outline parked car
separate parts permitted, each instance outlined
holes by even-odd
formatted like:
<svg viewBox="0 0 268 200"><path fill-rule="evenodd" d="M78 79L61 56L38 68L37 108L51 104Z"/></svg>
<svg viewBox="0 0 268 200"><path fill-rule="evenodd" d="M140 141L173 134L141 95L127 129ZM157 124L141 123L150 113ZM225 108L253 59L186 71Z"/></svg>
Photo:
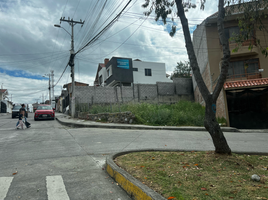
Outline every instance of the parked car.
<svg viewBox="0 0 268 200"><path fill-rule="evenodd" d="M35 111L34 115L34 119L35 121L41 119L50 119L54 120L55 118L55 109L50 105L44 104L40 104Z"/></svg>
<svg viewBox="0 0 268 200"><path fill-rule="evenodd" d="M15 105L12 110L12 118L14 118L19 116L19 111L21 107L21 105ZM28 113L26 110L26 118L28 118Z"/></svg>

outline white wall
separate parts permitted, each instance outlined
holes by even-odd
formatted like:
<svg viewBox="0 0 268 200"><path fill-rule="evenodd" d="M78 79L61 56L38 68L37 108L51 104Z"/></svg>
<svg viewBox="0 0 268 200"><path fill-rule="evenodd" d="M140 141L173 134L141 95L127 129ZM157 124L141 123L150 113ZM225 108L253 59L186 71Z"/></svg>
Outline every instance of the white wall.
<svg viewBox="0 0 268 200"><path fill-rule="evenodd" d="M103 67L98 73L98 75L99 79L101 75L102 77L102 83L99 84L102 86L104 86L104 82L107 78L107 71L106 67Z"/></svg>
<svg viewBox="0 0 268 200"><path fill-rule="evenodd" d="M146 84L156 84L156 82L174 82L166 77L166 74L165 63L148 62L138 61L132 61L133 63L133 68L138 68L138 71L133 71L133 81L135 85L135 83ZM151 69L152 75L153 76L145 76L145 69Z"/></svg>
<svg viewBox="0 0 268 200"><path fill-rule="evenodd" d="M13 105L11 104L12 103L6 100L2 100L3 103L4 101L5 105L6 103L7 113L12 113L12 111ZM1 104L1 100L0 102Z"/></svg>
<svg viewBox="0 0 268 200"><path fill-rule="evenodd" d="M200 69L200 72L202 75L205 70L208 63L208 54L207 39L205 22L204 20L195 30L193 33L193 44L195 52L197 59L198 64ZM193 74L192 78L193 82L193 86L194 92L197 85L197 84Z"/></svg>

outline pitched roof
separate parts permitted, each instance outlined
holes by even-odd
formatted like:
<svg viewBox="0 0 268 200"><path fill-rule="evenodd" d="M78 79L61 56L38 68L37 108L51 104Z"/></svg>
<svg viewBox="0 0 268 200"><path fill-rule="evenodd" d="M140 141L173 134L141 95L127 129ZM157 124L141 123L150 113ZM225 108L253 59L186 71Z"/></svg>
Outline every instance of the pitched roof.
<svg viewBox="0 0 268 200"><path fill-rule="evenodd" d="M224 83L224 87L225 91L227 89L233 89L249 87L264 86L268 86L268 78L261 78L259 79L242 80L236 81L226 82Z"/></svg>
<svg viewBox="0 0 268 200"><path fill-rule="evenodd" d="M7 89L0 89L0 93L3 93L7 91Z"/></svg>

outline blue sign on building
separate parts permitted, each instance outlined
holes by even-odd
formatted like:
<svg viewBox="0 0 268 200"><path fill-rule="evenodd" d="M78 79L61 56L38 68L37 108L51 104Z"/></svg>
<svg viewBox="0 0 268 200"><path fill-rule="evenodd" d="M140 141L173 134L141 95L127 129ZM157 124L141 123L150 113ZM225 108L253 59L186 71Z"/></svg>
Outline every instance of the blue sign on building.
<svg viewBox="0 0 268 200"><path fill-rule="evenodd" d="M129 69L129 60L127 59L117 59L117 67L125 69Z"/></svg>

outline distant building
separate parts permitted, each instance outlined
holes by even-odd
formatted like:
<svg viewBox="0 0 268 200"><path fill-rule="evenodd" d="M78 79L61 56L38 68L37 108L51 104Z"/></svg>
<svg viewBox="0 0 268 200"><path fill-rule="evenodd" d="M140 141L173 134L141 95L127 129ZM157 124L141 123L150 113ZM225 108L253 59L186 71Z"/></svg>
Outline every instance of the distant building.
<svg viewBox="0 0 268 200"><path fill-rule="evenodd" d="M0 101L3 100L5 100L6 96L7 98L8 93L7 89L0 89Z"/></svg>
<svg viewBox="0 0 268 200"><path fill-rule="evenodd" d="M69 94L71 99L72 95L72 83L67 83L69 84L65 84L63 87L63 88L67 88L68 94ZM75 81L75 86L89 86L89 84L84 83Z"/></svg>
<svg viewBox="0 0 268 200"><path fill-rule="evenodd" d="M120 85L126 86L130 86L134 83L135 84L156 84L156 82L172 82L172 80L168 79L166 75L165 63L150 62L146 62L139 60L133 60L130 58L112 57L111 60L105 59L104 64L99 63L94 85L99 86L107 86L114 87Z"/></svg>

